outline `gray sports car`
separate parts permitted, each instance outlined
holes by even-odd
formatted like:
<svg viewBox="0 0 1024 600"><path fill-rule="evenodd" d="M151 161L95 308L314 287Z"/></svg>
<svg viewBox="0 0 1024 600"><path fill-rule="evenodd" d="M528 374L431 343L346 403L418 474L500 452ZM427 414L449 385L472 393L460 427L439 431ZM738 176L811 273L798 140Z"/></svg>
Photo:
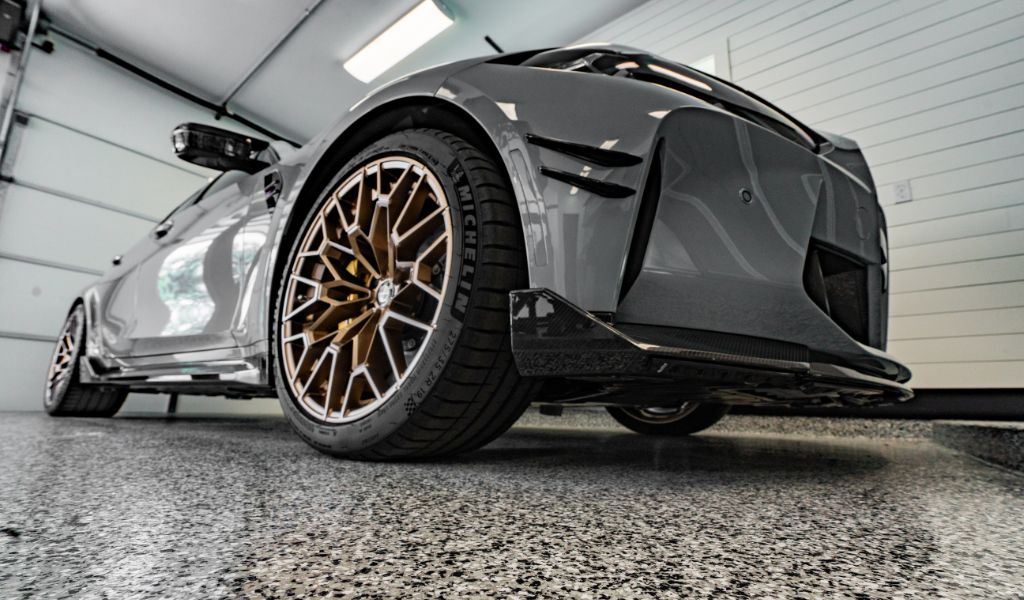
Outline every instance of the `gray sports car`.
<svg viewBox="0 0 1024 600"><path fill-rule="evenodd" d="M604 405L622 425L646 434L682 435L711 426L733 404L869 405L909 399L909 370L885 353L887 308L886 226L865 160L854 141L809 128L746 90L696 70L625 46L591 45L494 56L447 64L398 79L355 104L332 128L299 150L202 125L184 124L171 137L180 158L224 173L175 209L73 304L45 383L45 408L52 415L111 416L130 391L223 395L240 398L275 394L298 435L318 449L335 455L374 460L444 455L476 449L504 432L528 406Z"/></svg>

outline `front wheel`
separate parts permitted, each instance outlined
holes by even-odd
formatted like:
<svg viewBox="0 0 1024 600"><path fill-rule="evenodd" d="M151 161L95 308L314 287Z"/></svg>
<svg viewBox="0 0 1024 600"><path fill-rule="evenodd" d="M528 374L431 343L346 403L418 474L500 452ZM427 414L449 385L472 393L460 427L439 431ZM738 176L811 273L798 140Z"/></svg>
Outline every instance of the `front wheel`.
<svg viewBox="0 0 1024 600"><path fill-rule="evenodd" d="M468 142L442 131L419 129L390 134L355 156L327 186L294 237L279 289L274 327L276 380L283 411L299 435L312 446L329 454L359 459L382 460L446 455L471 450L492 440L510 427L530 402L532 384L520 377L512 359L509 336L509 291L526 286L523 238L517 206L498 165Z"/></svg>
<svg viewBox="0 0 1024 600"><path fill-rule="evenodd" d="M702 431L717 423L729 410L729 405L687 402L677 407L667 408L641 408L607 407L608 411L617 422L635 432L647 435L670 436L684 436Z"/></svg>

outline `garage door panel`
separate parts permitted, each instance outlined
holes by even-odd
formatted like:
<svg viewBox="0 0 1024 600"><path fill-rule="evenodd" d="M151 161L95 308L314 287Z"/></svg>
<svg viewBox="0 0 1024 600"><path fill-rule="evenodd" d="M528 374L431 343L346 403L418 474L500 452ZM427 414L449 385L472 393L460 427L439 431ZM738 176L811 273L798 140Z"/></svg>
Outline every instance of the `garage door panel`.
<svg viewBox="0 0 1024 600"><path fill-rule="evenodd" d="M156 219L161 218L175 206L206 182L206 178L170 167L162 163L101 141L34 118L28 124L22 134L13 173L16 180L108 205Z"/></svg>
<svg viewBox="0 0 1024 600"><path fill-rule="evenodd" d="M59 332L71 303L81 290L94 281L97 277L81 273L6 259L0 259L0 280L3 284L0 288L0 331L22 334L55 337Z"/></svg>
<svg viewBox="0 0 1024 600"><path fill-rule="evenodd" d="M152 228L153 222L13 184L8 188L0 215L0 252L100 271L108 270L112 257L123 252Z"/></svg>
<svg viewBox="0 0 1024 600"><path fill-rule="evenodd" d="M42 407L44 385L50 357L53 348L52 343L0 337L0 354L3 358L0 362L0 382L3 382L3 395L0 399L0 410L25 411L40 411Z"/></svg>
<svg viewBox="0 0 1024 600"><path fill-rule="evenodd" d="M238 130L250 134L254 132L231 121L216 120L212 112L162 89L89 52L60 36L51 36L56 49L51 53L34 52L18 100L19 110L40 116L99 137L203 176L213 175L214 171L186 163L174 155L170 141L170 132L179 123L190 121Z"/></svg>

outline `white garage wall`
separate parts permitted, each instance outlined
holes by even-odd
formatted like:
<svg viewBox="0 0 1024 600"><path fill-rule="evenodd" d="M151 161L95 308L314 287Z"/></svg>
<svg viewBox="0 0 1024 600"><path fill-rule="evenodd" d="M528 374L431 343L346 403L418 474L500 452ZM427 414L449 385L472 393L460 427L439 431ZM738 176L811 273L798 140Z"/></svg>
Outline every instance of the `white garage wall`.
<svg viewBox="0 0 1024 600"><path fill-rule="evenodd" d="M966 2L959 0L715 0L652 0L580 40L615 42L639 47L682 62L695 62L714 54L717 73L757 93L813 126L854 138L860 143L871 166L890 225L892 285L889 351L910 364L916 387L1024 387L1024 1L1010 0ZM896 184L909 184L913 200L896 205Z"/></svg>
<svg viewBox="0 0 1024 600"><path fill-rule="evenodd" d="M16 126L4 173L12 176L15 183L0 186L0 381L5 392L0 395L0 410L38 410L49 353L72 299L110 264L111 257L124 251L181 201L206 182L213 172L182 162L173 156L169 136L172 127L188 120L244 130L228 121L216 121L210 112L117 67L67 39L54 34L55 51L50 54L33 50L16 108L29 119L26 124ZM266 401L248 403L215 399L182 397L179 412L244 412L276 410L276 404ZM167 405L167 396L132 395L124 408L129 411L163 411Z"/></svg>

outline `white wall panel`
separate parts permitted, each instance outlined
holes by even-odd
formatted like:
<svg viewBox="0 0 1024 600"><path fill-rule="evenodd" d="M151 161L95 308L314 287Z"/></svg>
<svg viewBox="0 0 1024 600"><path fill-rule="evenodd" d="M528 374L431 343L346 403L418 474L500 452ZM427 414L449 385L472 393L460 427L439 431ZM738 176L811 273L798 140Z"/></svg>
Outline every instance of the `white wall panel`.
<svg viewBox="0 0 1024 600"><path fill-rule="evenodd" d="M977 362L909 364L916 380L927 381L932 388L975 388L979 387L996 388L1019 388L1021 373L1024 369L1024 361L1002 361L998 362ZM977 381L982 381L985 385L978 385Z"/></svg>
<svg viewBox="0 0 1024 600"><path fill-rule="evenodd" d="M914 384L921 387L1024 387L1024 357L1019 351L1024 313L1024 4L1019 0L956 1L952 0L912 0L698 2L649 2L580 40L619 42L688 62L714 53L720 72L816 127L855 138L861 145L872 169L890 225L892 281L891 315L892 349L916 371ZM897 204L893 186L909 182L913 200ZM714 31L703 31L704 24L716 24Z"/></svg>
<svg viewBox="0 0 1024 600"><path fill-rule="evenodd" d="M845 128L845 134L855 136L863 148L870 148L878 144L893 141L903 141L909 136L940 130L951 126L970 122L984 116L1002 114L1020 107L1021 99L1024 95L1024 82L1001 82L996 88L979 90L956 101L936 106L918 107L910 112L888 117L875 124L858 127ZM1007 123L1012 131L1014 122L1011 117Z"/></svg>
<svg viewBox="0 0 1024 600"><path fill-rule="evenodd" d="M1017 133L1021 130L1006 131L1006 123L1017 121L1024 130L1024 108L1015 108L1005 112L993 115L987 115L968 122L951 125L932 131L919 134L913 137L912 143L907 143L905 139L883 143L864 148L865 155L872 164L880 166L915 157L931 155L925 153L940 152L944 149L979 142L986 142L1010 134Z"/></svg>
<svg viewBox="0 0 1024 600"><path fill-rule="evenodd" d="M993 335L1009 333L1017 334L1024 333L1024 307L961 312L958 318L952 318L947 314L896 317L891 321L889 331L890 341L918 339L934 339L948 337L960 337L976 335ZM961 318L968 315L969 319Z"/></svg>
<svg viewBox="0 0 1024 600"><path fill-rule="evenodd" d="M994 91L1006 86L1008 82L1018 82L1024 79L1024 60L993 65L983 64L982 69L973 71L961 77L938 77L927 87L901 94L888 94L883 91L857 106L848 104L812 107L806 111L814 115L806 115L802 112L796 115L812 124L830 131L846 132L887 122L896 114L912 113L931 108L937 108L950 103L976 98L983 90Z"/></svg>
<svg viewBox="0 0 1024 600"><path fill-rule="evenodd" d="M938 343L934 340L897 340L890 343L889 348L894 353L914 356L916 363L960 362L955 358L951 359L950 352L952 351L954 357L969 357L968 362L989 362L1007 360L1024 361L1024 334L1007 334L1003 335L993 335L947 338Z"/></svg>
<svg viewBox="0 0 1024 600"><path fill-rule="evenodd" d="M918 201L887 206L885 210L890 227L926 222L928 220L1016 205L1024 202L1024 177L1006 182L985 185L966 191L950 193Z"/></svg>
<svg viewBox="0 0 1024 600"><path fill-rule="evenodd" d="M1001 283L1024 281L1024 255L981 260L903 270L892 273L890 290L892 294Z"/></svg>
<svg viewBox="0 0 1024 600"><path fill-rule="evenodd" d="M838 3L826 11L817 12L804 18L794 19L790 25L759 39L755 42L736 48L732 53L730 59L736 72L733 74L738 78L748 76L752 73L770 68L813 48L817 48L835 39L837 28L853 19L880 9L884 4L884 0L864 0L860 2L846 2ZM804 44L794 45L794 40L806 40Z"/></svg>
<svg viewBox="0 0 1024 600"><path fill-rule="evenodd" d="M890 316L895 317L907 315L938 314L947 314L950 319L961 318L958 314L985 309L1017 307L1024 305L1024 282L1013 282L965 287L958 287L898 294L893 294L890 298ZM969 319L970 314L964 314L962 318ZM952 359L961 358L966 359L970 357L949 357ZM909 360L916 357L902 357Z"/></svg>
<svg viewBox="0 0 1024 600"><path fill-rule="evenodd" d="M978 261L994 257L1019 255L1024 245L1024 230L1016 230L978 236L911 246L892 250L890 254L895 274L903 270L938 264Z"/></svg>
<svg viewBox="0 0 1024 600"><path fill-rule="evenodd" d="M1020 28L1020 17L1001 21L1003 8L991 0L984 4L949 2L915 13L913 17L894 21L886 28L880 28L848 40L858 45L829 55L830 60L816 60L813 64L795 68L784 74L780 73L757 88L765 94L772 94L775 100L781 102L800 96L793 101L810 104L815 101L814 96L803 97L804 93L828 84L823 93L829 98L856 91L858 87L878 83L895 75L910 73L936 64L931 57L947 60L987 47L993 38L1004 40ZM805 106L793 104L790 109L796 112ZM885 64L885 70L873 68ZM788 69L789 65L779 66Z"/></svg>
<svg viewBox="0 0 1024 600"><path fill-rule="evenodd" d="M891 236L890 248L896 249L947 240L951 241L1024 228L1024 203L1012 206L985 210L894 227ZM895 269L903 265L893 265Z"/></svg>
<svg viewBox="0 0 1024 600"><path fill-rule="evenodd" d="M881 163L872 168L872 172L877 184L883 185L896 181L919 178L930 175L948 172L960 168L999 160L1006 157L1024 153L1024 130L1011 133L1006 133L979 140L955 144L954 146L939 150L930 150L922 147L923 153L909 158Z"/></svg>

